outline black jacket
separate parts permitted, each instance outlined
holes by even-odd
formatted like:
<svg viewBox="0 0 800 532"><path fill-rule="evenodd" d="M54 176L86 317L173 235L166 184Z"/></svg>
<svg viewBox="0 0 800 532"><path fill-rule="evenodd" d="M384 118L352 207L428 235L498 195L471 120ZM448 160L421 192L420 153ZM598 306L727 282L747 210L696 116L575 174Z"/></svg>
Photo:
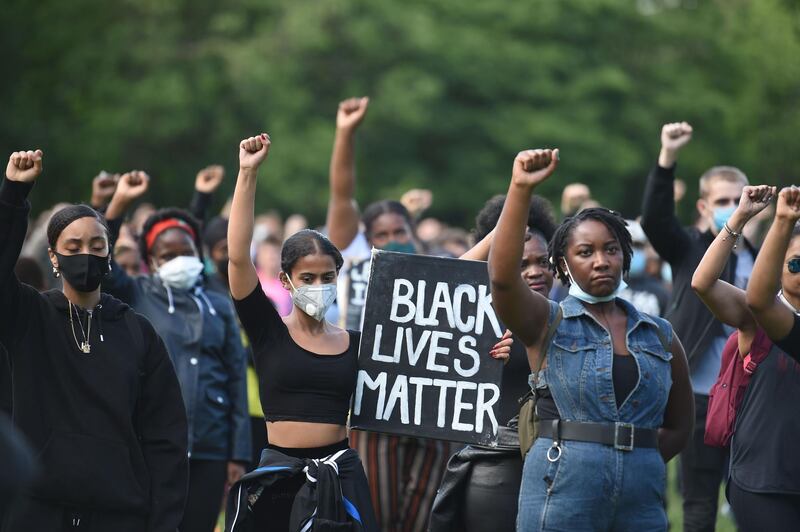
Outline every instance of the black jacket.
<svg viewBox="0 0 800 532"><path fill-rule="evenodd" d="M31 185L5 181L0 188L0 340L8 352L13 382L13 422L27 439L38 458L42 472L29 494L52 504L116 512L120 515L148 515L149 531L174 531L181 520L187 487L186 437L187 421L175 371L163 343L148 321L118 300L104 293L93 313L96 325L90 334L91 354L84 354L76 344L70 324L68 301L60 290L41 293L17 280L13 270L26 234L29 205L26 199Z"/></svg>
<svg viewBox="0 0 800 532"><path fill-rule="evenodd" d="M683 345L690 360L706 352L713 338L726 335L721 324L700 299L691 287L691 280L696 269L715 237L710 230L702 232L695 227L682 227L675 213L674 186L675 167L665 168L656 165L649 174L644 194L641 225L650 242L661 257L671 265L673 278L672 299L664 317L671 322ZM736 254L732 254L719 279L734 284L737 260ZM748 242L743 242L755 259L756 251Z"/></svg>
<svg viewBox="0 0 800 532"><path fill-rule="evenodd" d="M189 426L189 452L191 458L215 460L232 460L249 463L252 457L249 417L246 386L246 357L234 311L229 298L201 288L190 290L168 290L156 275L129 276L112 260L112 273L102 282L103 290L119 298L150 319L163 339L176 369L186 407ZM119 221L109 221L114 241L119 227Z"/></svg>

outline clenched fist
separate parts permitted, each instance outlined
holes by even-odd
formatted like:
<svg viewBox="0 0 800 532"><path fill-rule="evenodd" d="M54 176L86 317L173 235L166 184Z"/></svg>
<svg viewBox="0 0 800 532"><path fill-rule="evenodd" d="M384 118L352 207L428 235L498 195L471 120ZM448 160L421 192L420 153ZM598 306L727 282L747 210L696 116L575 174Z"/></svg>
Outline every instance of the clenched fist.
<svg viewBox="0 0 800 532"><path fill-rule="evenodd" d="M196 177L195 186L196 191L203 193L211 194L217 189L224 179L224 168L220 165L211 165L199 171Z"/></svg>
<svg viewBox="0 0 800 532"><path fill-rule="evenodd" d="M114 195L120 175L118 174L111 174L103 170L92 180L92 190L91 205L96 208L102 207L108 203Z"/></svg>
<svg viewBox="0 0 800 532"><path fill-rule="evenodd" d="M116 199L129 203L143 196L148 191L150 179L149 175L142 171L135 170L124 174L119 179L114 197Z"/></svg>
<svg viewBox="0 0 800 532"><path fill-rule="evenodd" d="M512 182L516 185L527 187L534 187L544 181L554 172L558 165L559 159L559 149L536 149L523 151L518 154L514 161L512 176Z"/></svg>
<svg viewBox="0 0 800 532"><path fill-rule="evenodd" d="M662 128L661 137L661 152L659 158L659 165L663 168L668 168L674 166L678 151L688 143L691 139L693 130L690 124L686 122L664 124Z"/></svg>
<svg viewBox="0 0 800 532"><path fill-rule="evenodd" d="M258 136L245 139L240 142L239 159L241 169L257 169L266 158L270 149L271 141L270 137L267 133L263 133Z"/></svg>
<svg viewBox="0 0 800 532"><path fill-rule="evenodd" d="M775 216L778 218L790 221L793 223L800 219L800 188L794 186L782 188L779 194Z"/></svg>
<svg viewBox="0 0 800 532"><path fill-rule="evenodd" d="M27 183L33 183L41 173L43 152L39 150L33 151L21 151L12 153L9 159L6 171L6 177L11 181L15 181Z"/></svg>
<svg viewBox="0 0 800 532"><path fill-rule="evenodd" d="M350 131L354 130L360 123L363 119L367 111L369 100L368 96L360 98L351 98L340 103L337 112L336 124L338 129Z"/></svg>

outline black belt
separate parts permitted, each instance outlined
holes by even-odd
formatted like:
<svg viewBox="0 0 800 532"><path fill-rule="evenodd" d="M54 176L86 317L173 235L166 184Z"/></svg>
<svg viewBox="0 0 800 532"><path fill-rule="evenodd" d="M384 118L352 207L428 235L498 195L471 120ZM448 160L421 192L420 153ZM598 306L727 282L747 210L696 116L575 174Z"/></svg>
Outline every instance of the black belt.
<svg viewBox="0 0 800 532"><path fill-rule="evenodd" d="M569 440L598 443L610 446L623 451L632 451L635 447L658 448L658 430L639 428L629 423L602 423L580 422L557 420L548 420L538 423L538 436L553 439L554 443L564 440Z"/></svg>

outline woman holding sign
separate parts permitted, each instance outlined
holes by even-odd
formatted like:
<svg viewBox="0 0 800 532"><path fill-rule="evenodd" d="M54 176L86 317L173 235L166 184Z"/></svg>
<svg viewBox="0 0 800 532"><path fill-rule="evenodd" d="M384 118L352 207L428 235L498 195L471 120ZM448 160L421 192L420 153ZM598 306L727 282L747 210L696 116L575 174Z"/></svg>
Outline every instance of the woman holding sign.
<svg viewBox="0 0 800 532"><path fill-rule="evenodd" d="M356 382L359 333L341 329L324 320L325 313L335 299L337 275L343 263L340 253L327 238L315 231L303 230L288 238L281 251L281 282L291 292L294 305L290 314L282 319L261 288L250 254L254 220L254 200L258 167L266 159L271 143L267 134L242 140L239 150L240 168L232 204L228 230L230 287L237 312L251 342L259 384L261 400L267 423L268 443L258 468L232 487L227 512L227 530L235 529L246 521L254 522L256 530L297 530L310 528L312 521L350 525L352 530L377 530L366 479L358 454L348 446L346 422L352 393Z"/></svg>
<svg viewBox="0 0 800 532"><path fill-rule="evenodd" d="M528 150L517 155L507 198L491 248L489 264L493 300L499 316L526 345L531 368L544 368L532 375L537 382L537 395L545 383L556 407L546 421L540 414L539 436L525 459L517 522L518 530L564 529L577 530L612 530L616 529L667 530L667 519L663 504L665 485L665 463L683 448L691 431L693 401L684 349L666 321L640 313L629 303L616 296L625 286L622 278L629 268L632 253L630 236L620 215L604 209L587 209L563 222L550 243L550 260L555 273L569 288L569 295L560 305L529 289L519 275L528 207L533 189L551 175L558 165L558 150Z"/></svg>

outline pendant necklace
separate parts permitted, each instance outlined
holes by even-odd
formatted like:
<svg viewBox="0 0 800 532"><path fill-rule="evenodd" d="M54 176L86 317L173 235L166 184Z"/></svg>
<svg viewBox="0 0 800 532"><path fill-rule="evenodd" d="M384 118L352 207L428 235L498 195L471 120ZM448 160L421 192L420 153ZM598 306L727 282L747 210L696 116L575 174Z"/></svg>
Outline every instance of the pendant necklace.
<svg viewBox="0 0 800 532"><path fill-rule="evenodd" d="M87 327L87 331L84 331L80 315L76 307L75 312L77 316L80 329L82 335L83 341L79 343L75 332L73 318L73 306L71 302L69 302L70 317L70 324L74 340L80 351L86 354L91 354L91 346L89 342L91 331L92 310L87 310L88 318Z"/></svg>

